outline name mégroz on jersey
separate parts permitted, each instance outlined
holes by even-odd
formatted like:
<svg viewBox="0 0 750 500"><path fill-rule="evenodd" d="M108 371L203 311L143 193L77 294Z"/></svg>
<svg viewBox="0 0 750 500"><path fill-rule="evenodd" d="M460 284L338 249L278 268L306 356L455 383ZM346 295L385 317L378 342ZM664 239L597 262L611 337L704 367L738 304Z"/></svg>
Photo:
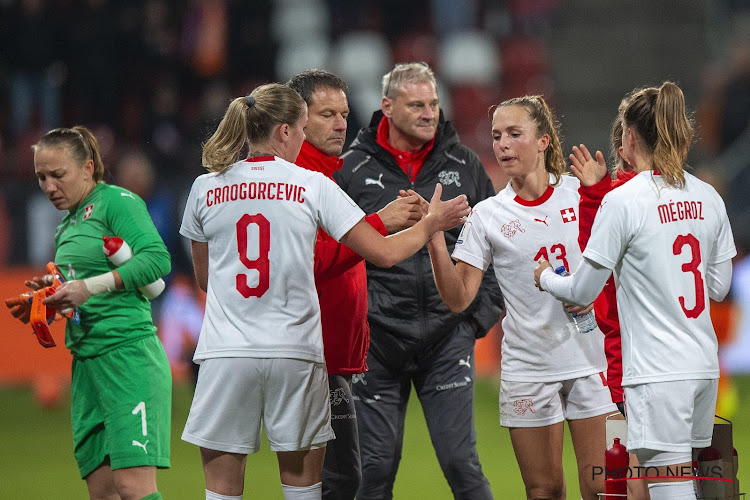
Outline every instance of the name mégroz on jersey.
<svg viewBox="0 0 750 500"><path fill-rule="evenodd" d="M663 224L680 220L690 219L699 220L704 220L702 213L702 201L680 201L674 202L670 201L669 203L658 205L658 211L661 223Z"/></svg>
<svg viewBox="0 0 750 500"><path fill-rule="evenodd" d="M219 187L209 190L206 195L206 206L212 206L226 202L248 199L290 201L300 203L304 203L305 199L304 196L305 188L294 184L270 182L255 182L253 181Z"/></svg>

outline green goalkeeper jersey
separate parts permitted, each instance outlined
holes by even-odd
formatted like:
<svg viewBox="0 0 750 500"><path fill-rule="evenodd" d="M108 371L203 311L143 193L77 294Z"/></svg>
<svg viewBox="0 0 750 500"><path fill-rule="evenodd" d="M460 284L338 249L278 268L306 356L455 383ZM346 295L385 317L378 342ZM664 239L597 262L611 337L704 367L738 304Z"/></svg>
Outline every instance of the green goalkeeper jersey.
<svg viewBox="0 0 750 500"><path fill-rule="evenodd" d="M92 296L79 308L80 324L68 319L66 329L66 345L76 357L90 357L102 354L120 345L155 333L150 303L137 289L156 280L170 272L170 256L149 215L142 199L128 190L100 182L78 208L68 213L57 228L55 238L55 262L68 280L89 278L117 269L124 283L124 289ZM134 257L119 267L112 264L104 254L102 236L119 236L131 247Z"/></svg>

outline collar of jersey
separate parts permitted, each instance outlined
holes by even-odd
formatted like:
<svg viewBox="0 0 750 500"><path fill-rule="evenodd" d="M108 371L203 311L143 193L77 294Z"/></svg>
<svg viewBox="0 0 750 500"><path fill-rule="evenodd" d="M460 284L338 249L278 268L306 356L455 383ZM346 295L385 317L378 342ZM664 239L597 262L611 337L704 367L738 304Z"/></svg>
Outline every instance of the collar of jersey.
<svg viewBox="0 0 750 500"><path fill-rule="evenodd" d="M540 197L535 200L526 200L517 195L513 200L524 206L537 206L542 204L548 200L552 195L554 190L552 186L548 186L546 190Z"/></svg>
<svg viewBox="0 0 750 500"><path fill-rule="evenodd" d="M250 162L259 162L270 161L274 161L275 157L273 156L258 156L254 157L250 157L245 160L245 161Z"/></svg>

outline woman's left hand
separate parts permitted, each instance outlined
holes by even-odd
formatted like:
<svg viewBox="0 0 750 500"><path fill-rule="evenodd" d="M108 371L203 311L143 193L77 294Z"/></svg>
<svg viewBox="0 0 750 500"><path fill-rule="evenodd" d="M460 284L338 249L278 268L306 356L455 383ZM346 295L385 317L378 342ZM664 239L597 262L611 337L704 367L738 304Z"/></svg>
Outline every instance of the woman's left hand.
<svg viewBox="0 0 750 500"><path fill-rule="evenodd" d="M90 298L90 294L83 280L75 280L66 282L58 288L54 294L43 300L43 303L49 307L53 307L58 311L64 314L78 307L84 303Z"/></svg>

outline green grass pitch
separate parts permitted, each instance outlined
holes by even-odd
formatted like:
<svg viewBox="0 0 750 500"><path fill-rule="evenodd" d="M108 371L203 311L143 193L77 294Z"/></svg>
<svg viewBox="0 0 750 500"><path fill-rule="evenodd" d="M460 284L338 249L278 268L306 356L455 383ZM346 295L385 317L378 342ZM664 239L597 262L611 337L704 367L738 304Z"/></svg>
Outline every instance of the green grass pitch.
<svg viewBox="0 0 750 500"><path fill-rule="evenodd" d="M1 388L0 393L0 461L0 498L12 500L36 499L87 499L85 483L79 479L72 452L69 410L67 399L58 409L42 410L34 402L31 390L24 388ZM496 499L523 499L525 495L507 431L498 425L498 383L484 380L478 383L476 390L476 423L480 458ZM431 445L420 406L413 393L407 416L403 456L394 490L395 499L451 499L450 490L440 470ZM180 440L192 395L192 386L180 385L174 389L172 440L172 468L158 472L158 483L165 499L204 499L204 483L198 448ZM264 450L248 458L244 498L282 499L276 462L264 441ZM734 442L740 458L739 475L742 490L746 492L750 482L750 377L736 378L740 399L739 412L734 418ZM573 450L566 431L564 462L569 499L579 499Z"/></svg>

